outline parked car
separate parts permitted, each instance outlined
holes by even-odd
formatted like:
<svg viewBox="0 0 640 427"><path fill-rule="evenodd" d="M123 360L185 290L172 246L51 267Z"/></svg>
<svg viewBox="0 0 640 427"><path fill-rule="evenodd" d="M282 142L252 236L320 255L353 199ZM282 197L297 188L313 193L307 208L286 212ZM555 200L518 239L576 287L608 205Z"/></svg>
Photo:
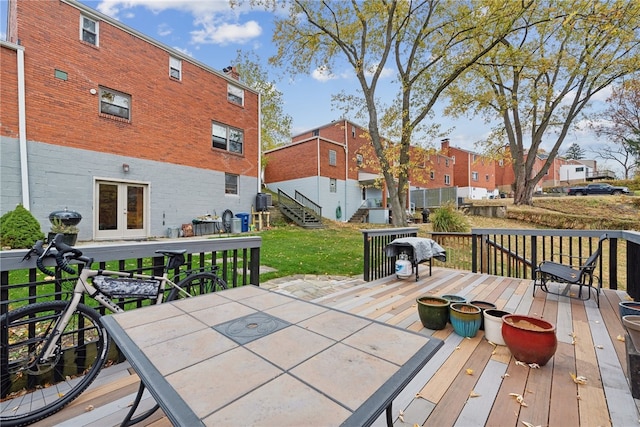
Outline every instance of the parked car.
<svg viewBox="0 0 640 427"><path fill-rule="evenodd" d="M601 183L593 183L585 186L571 187L568 191L568 195L584 196L587 195L621 195L623 194L628 195L630 192L628 187L617 186L613 186L609 184Z"/></svg>

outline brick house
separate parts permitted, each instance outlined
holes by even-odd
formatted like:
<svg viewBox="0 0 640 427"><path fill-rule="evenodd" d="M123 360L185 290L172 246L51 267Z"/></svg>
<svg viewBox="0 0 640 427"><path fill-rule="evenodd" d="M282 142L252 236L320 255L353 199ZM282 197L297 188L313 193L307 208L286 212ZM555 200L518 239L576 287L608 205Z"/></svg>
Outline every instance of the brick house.
<svg viewBox="0 0 640 427"><path fill-rule="evenodd" d="M0 86L0 145L2 193L0 206L3 214L21 203L33 213L47 232L49 212L65 208L82 214L79 240L92 240L161 236L200 215L222 211L249 212L259 189L259 96L229 73L215 70L120 23L74 0L8 1L8 40L0 43L0 62L2 82Z"/></svg>
<svg viewBox="0 0 640 427"><path fill-rule="evenodd" d="M292 197L296 190L322 207L323 217L335 220L347 221L361 208L368 209L369 223L387 223L389 219L389 212L387 208L387 193L378 162L368 137L368 131L356 124L343 119L319 127L294 136L291 143L265 152L267 163L264 180L267 187L273 191L282 190ZM418 188L435 188L443 186L451 178L453 161L445 156L415 147L411 147L410 154L413 164L409 174L410 182L410 190Z"/></svg>
<svg viewBox="0 0 640 427"><path fill-rule="evenodd" d="M441 153L453 159L454 165L454 183L458 188L458 197L462 197L472 199L479 199L498 195L496 180L496 161L485 156L471 151L451 146L448 138L441 141Z"/></svg>

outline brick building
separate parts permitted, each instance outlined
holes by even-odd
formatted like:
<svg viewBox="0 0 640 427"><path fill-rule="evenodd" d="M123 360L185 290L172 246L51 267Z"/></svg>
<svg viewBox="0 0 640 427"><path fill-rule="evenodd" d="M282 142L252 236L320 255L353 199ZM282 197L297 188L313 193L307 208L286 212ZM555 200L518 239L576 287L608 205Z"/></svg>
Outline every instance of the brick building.
<svg viewBox="0 0 640 427"><path fill-rule="evenodd" d="M0 145L2 189L0 207L4 214L21 202L35 215L46 233L50 211L66 208L81 213L80 240L160 236L197 216L229 209L234 212L249 212L259 189L259 96L230 74L213 69L118 22L73 0L10 1L8 5L8 33L6 42L0 42L0 65L2 81L0 88Z"/></svg>
<svg viewBox="0 0 640 427"><path fill-rule="evenodd" d="M462 197L472 199L477 199L486 198L490 196L498 196L496 178L496 161L477 153L467 150L451 146L448 138L441 141L441 153L453 159L454 167L453 165L454 185L458 187L458 197Z"/></svg>
<svg viewBox="0 0 640 427"><path fill-rule="evenodd" d="M265 173L265 184L273 191L281 190L293 197L296 190L322 207L322 215L330 219L348 221L362 206L369 209L369 222L386 223L389 218L386 187L367 130L347 120L338 120L292 137L292 143L264 152L267 162ZM437 188L451 184L450 179L453 172L453 162L444 155L415 147L410 147L410 153L412 164L409 174L410 186L409 191L415 189Z"/></svg>

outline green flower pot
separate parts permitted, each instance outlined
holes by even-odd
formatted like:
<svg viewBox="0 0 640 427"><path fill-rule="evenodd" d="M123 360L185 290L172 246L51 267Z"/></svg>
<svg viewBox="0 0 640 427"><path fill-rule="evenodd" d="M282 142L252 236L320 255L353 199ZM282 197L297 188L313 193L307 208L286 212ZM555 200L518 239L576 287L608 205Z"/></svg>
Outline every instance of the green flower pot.
<svg viewBox="0 0 640 427"><path fill-rule="evenodd" d="M449 301L440 297L430 296L424 296L417 299L417 304L418 312L421 322L425 328L436 330L440 330L445 328L448 320L449 312Z"/></svg>

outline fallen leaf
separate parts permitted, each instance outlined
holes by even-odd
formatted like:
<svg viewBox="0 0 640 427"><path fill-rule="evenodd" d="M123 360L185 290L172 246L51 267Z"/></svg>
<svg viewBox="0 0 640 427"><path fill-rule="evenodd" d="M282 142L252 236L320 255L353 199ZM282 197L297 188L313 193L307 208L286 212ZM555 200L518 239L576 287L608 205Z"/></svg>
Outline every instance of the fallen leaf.
<svg viewBox="0 0 640 427"><path fill-rule="evenodd" d="M536 363L532 363L528 365L531 369L540 369L540 366Z"/></svg>
<svg viewBox="0 0 640 427"><path fill-rule="evenodd" d="M415 398L421 398L427 400L427 398L421 394L420 393L416 393Z"/></svg>
<svg viewBox="0 0 640 427"><path fill-rule="evenodd" d="M474 371L474 370L469 368L467 369L466 370L466 374L469 375L473 375Z"/></svg>
<svg viewBox="0 0 640 427"><path fill-rule="evenodd" d="M506 373L502 375L501 378L503 378L503 379L510 376L510 374Z"/></svg>
<svg viewBox="0 0 640 427"><path fill-rule="evenodd" d="M602 349L605 348L601 345L596 345L596 348L598 349Z"/></svg>
<svg viewBox="0 0 640 427"><path fill-rule="evenodd" d="M93 410L94 410L94 406L92 405L87 405L89 406L85 407L85 412L89 412Z"/></svg>
<svg viewBox="0 0 640 427"><path fill-rule="evenodd" d="M576 384L578 384L582 385L587 383L587 378L583 376L577 376L576 374L570 373L570 375L573 380Z"/></svg>
<svg viewBox="0 0 640 427"><path fill-rule="evenodd" d="M527 364L523 362L516 360L515 363L518 366L527 366Z"/></svg>
<svg viewBox="0 0 640 427"><path fill-rule="evenodd" d="M479 397L480 395L475 393L473 390L472 390L469 395L470 399L471 398Z"/></svg>
<svg viewBox="0 0 640 427"><path fill-rule="evenodd" d="M625 337L621 335L619 335L616 337L618 341L625 342Z"/></svg>
<svg viewBox="0 0 640 427"><path fill-rule="evenodd" d="M524 402L524 399L522 395L517 393L510 393L509 395L515 398L516 400L521 406L525 407L529 406Z"/></svg>
<svg viewBox="0 0 640 427"><path fill-rule="evenodd" d="M531 423L524 421L521 422L527 427L543 427L539 425L537 426L535 426Z"/></svg>
<svg viewBox="0 0 640 427"><path fill-rule="evenodd" d="M398 417L400 421L404 423L404 417L403 419L404 414L402 410L399 411L399 415Z"/></svg>

